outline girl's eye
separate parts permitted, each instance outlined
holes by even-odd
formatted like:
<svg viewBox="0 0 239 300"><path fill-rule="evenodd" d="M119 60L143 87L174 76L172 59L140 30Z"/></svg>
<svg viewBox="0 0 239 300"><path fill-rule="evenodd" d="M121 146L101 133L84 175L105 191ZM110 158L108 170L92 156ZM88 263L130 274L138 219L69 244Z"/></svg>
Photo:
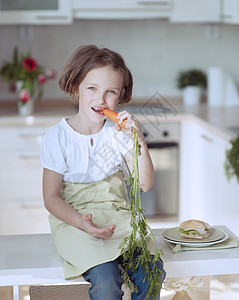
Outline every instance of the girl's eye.
<svg viewBox="0 0 239 300"><path fill-rule="evenodd" d="M109 90L108 93L112 94L116 94L117 93L113 90Z"/></svg>
<svg viewBox="0 0 239 300"><path fill-rule="evenodd" d="M94 91L95 91L95 87L90 87L87 89Z"/></svg>

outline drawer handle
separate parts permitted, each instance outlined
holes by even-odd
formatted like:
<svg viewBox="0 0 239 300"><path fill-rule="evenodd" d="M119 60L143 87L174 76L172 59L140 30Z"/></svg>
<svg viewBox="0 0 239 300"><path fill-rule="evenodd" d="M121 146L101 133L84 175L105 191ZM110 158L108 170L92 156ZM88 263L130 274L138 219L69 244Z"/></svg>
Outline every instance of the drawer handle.
<svg viewBox="0 0 239 300"><path fill-rule="evenodd" d="M24 160L38 159L37 160L41 157L38 155L19 155L19 159Z"/></svg>
<svg viewBox="0 0 239 300"><path fill-rule="evenodd" d="M19 207L22 209L40 209L44 208L44 206L40 204L36 203L38 204L23 204Z"/></svg>
<svg viewBox="0 0 239 300"><path fill-rule="evenodd" d="M144 6L158 6L165 7L169 8L170 6L169 1L165 0L166 1L161 1L154 0L150 1L137 1L138 4Z"/></svg>
<svg viewBox="0 0 239 300"><path fill-rule="evenodd" d="M37 138L42 137L45 135L41 133L24 134L23 133L18 135L20 138Z"/></svg>
<svg viewBox="0 0 239 300"><path fill-rule="evenodd" d="M47 16L40 15L36 16L36 19L43 20L67 20L70 19L66 16L58 16L54 15L50 16L51 15Z"/></svg>
<svg viewBox="0 0 239 300"><path fill-rule="evenodd" d="M201 137L208 142L213 143L213 139L204 134L201 134Z"/></svg>
<svg viewBox="0 0 239 300"><path fill-rule="evenodd" d="M228 20L232 19L232 15L221 15L221 18L224 19Z"/></svg>

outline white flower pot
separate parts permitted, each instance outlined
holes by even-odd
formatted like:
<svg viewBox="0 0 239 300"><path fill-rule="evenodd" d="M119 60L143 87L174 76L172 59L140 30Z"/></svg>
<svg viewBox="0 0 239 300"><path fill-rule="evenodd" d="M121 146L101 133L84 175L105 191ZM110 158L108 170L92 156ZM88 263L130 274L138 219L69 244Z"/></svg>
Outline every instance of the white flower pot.
<svg viewBox="0 0 239 300"><path fill-rule="evenodd" d="M187 87L183 89L183 104L186 106L194 106L200 104L201 99L202 91L201 87L195 86L187 86Z"/></svg>

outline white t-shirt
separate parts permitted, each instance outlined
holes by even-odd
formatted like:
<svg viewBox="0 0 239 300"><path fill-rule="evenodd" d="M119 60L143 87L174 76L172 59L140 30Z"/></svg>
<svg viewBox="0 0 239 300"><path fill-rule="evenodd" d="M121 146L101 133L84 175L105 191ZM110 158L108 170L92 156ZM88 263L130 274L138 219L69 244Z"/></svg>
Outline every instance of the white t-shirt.
<svg viewBox="0 0 239 300"><path fill-rule="evenodd" d="M133 142L124 132L115 130L114 127L115 123L107 119L102 129L96 134L88 135L84 135L77 132L68 124L66 119L64 117L60 123L49 128L42 142L41 151L41 163L42 167L54 171L63 175L63 180L69 182L78 182L82 183L98 181L102 180L122 169L125 178L129 178L129 171L123 156L133 147ZM93 147L91 144L91 139L93 139Z"/></svg>

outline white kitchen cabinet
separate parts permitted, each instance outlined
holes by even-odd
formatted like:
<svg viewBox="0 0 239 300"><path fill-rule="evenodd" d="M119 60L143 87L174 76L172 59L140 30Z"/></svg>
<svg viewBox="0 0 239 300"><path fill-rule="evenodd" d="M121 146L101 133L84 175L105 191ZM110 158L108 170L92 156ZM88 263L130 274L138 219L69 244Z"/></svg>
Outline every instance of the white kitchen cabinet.
<svg viewBox="0 0 239 300"><path fill-rule="evenodd" d="M42 1L35 0L27 1L23 0L15 1L4 0L0 0L0 24L11 24L9 25L18 24L72 24L72 5L71 1L59 0L40 0Z"/></svg>
<svg viewBox="0 0 239 300"><path fill-rule="evenodd" d="M238 217L239 203L238 199L239 191L239 186L235 178L229 183L224 172L225 152L230 145L228 140L223 138L215 133L211 130L196 122L183 122L182 127L181 158L181 171L180 182L181 186L180 195L180 219L183 220L191 218L198 218L207 221L211 224L225 224Z"/></svg>
<svg viewBox="0 0 239 300"><path fill-rule="evenodd" d="M7 150L11 152L16 150L21 151L39 150L40 148L41 142L44 135L48 127L47 126L39 127L30 127L19 125L21 126L5 126L1 128L0 129L1 139L2 143L0 143L0 152L5 151Z"/></svg>
<svg viewBox="0 0 239 300"><path fill-rule="evenodd" d="M120 1L114 0L104 0L100 1L96 0L91 0L87 1L81 0L73 0L73 10L74 18L81 19L128 19L161 18L168 18L170 14L172 5L172 0L124 0Z"/></svg>
<svg viewBox="0 0 239 300"><path fill-rule="evenodd" d="M239 0L224 0L220 1L216 0L199 0L195 1L187 0L174 0L174 3L172 7L172 11L170 17L170 21L173 23L218 23L239 24Z"/></svg>
<svg viewBox="0 0 239 300"><path fill-rule="evenodd" d="M1 194L1 198L8 201L17 197L19 200L39 201L41 197L41 169L39 155L39 151L30 152L28 151L22 151L10 152L6 153L0 153L1 178L0 185Z"/></svg>
<svg viewBox="0 0 239 300"><path fill-rule="evenodd" d="M174 2L170 18L170 21L174 23L208 23L206 22L215 23L219 23L221 20L221 1L215 0L198 0L194 1L190 0L174 0Z"/></svg>
<svg viewBox="0 0 239 300"><path fill-rule="evenodd" d="M239 0L223 0L222 3L222 17L223 23L234 24L239 24Z"/></svg>
<svg viewBox="0 0 239 300"><path fill-rule="evenodd" d="M42 139L48 127L11 126L11 127L4 126L0 128L0 212L0 234L20 234L43 233L50 232L48 221L48 213L44 207L42 196L41 185L42 169L40 163L40 147Z"/></svg>
<svg viewBox="0 0 239 300"><path fill-rule="evenodd" d="M0 216L0 234L32 234L49 233L50 229L48 219L48 215L49 215L44 206L42 202L36 203L38 202L28 202L24 201L11 201L3 202L1 201L0 205L1 209Z"/></svg>

